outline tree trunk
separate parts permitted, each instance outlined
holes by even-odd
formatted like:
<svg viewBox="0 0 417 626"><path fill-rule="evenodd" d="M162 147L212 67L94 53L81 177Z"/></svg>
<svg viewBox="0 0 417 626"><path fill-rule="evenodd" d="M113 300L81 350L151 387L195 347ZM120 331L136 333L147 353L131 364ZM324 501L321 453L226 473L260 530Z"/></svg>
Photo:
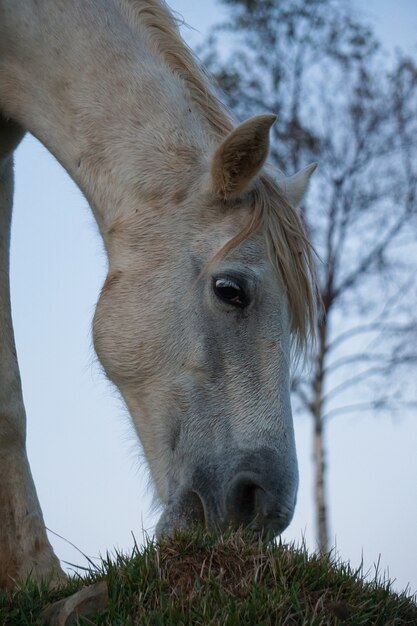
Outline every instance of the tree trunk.
<svg viewBox="0 0 417 626"><path fill-rule="evenodd" d="M315 493L316 519L317 546L318 550L321 554L329 552L328 520L327 517L326 491L326 474L325 449L323 435L323 422L321 416L315 416L314 430L313 463L314 463L315 479L314 487Z"/></svg>
<svg viewBox="0 0 417 626"><path fill-rule="evenodd" d="M327 320L325 316L319 323L318 352L316 364L316 372L313 385L313 400L311 408L314 426L313 447L313 462L315 478L314 485L316 516L316 538L318 551L322 554L329 551L328 518L326 498L326 469L324 435L323 406L323 386L325 375L325 369L324 365L327 348ZM328 302L324 300L326 314L329 307Z"/></svg>

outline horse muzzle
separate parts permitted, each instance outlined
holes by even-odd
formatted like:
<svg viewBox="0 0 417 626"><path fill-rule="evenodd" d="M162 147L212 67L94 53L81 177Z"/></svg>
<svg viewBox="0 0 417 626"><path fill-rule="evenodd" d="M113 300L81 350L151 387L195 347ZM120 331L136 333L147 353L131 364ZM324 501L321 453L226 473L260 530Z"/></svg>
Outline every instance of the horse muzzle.
<svg viewBox="0 0 417 626"><path fill-rule="evenodd" d="M222 532L228 529L242 528L260 536L275 536L281 533L289 524L293 516L298 485L298 475L296 462L289 468L283 468L281 463L277 463L276 453L269 450L247 454L238 461L232 471L222 464L200 466L191 473L192 479L186 484L176 489L169 499L157 526L156 532L158 536L169 534L199 526L211 532Z"/></svg>

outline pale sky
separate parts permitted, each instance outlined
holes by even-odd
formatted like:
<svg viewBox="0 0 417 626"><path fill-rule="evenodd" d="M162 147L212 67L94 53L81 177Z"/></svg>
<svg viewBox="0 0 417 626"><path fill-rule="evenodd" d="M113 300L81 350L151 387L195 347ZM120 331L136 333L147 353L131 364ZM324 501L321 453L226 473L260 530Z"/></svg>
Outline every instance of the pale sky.
<svg viewBox="0 0 417 626"><path fill-rule="evenodd" d="M157 516L151 512L152 490L147 488L147 474L123 405L97 365L91 343L90 325L98 293L105 276L106 262L95 223L85 200L64 171L35 139L28 136L18 150L16 162L16 194L12 246L12 292L14 321L28 420L28 444L30 461L47 525L92 558L116 547L129 550L133 544L132 533L141 541L143 528L151 534ZM417 480L417 419L411 417L392 420L376 420L365 416L337 419L328 428L329 464L329 494L331 529L340 557L357 566L363 557L365 570L373 571L373 564L380 560L382 569L388 568L398 590L409 582L413 591L417 590ZM371 0L366 6L379 35L391 50L398 44L410 52L417 40L417 13L415 0ZM299 502L294 520L284 535L285 539L299 541L304 535L309 546L314 547L310 424L308 420L295 419L301 479ZM171 0L170 5L181 13L188 24L202 32L224 12L215 1ZM51 535L52 542L60 558L81 565L85 563L81 555L67 543ZM199 33L185 29L184 35L194 46L200 39Z"/></svg>

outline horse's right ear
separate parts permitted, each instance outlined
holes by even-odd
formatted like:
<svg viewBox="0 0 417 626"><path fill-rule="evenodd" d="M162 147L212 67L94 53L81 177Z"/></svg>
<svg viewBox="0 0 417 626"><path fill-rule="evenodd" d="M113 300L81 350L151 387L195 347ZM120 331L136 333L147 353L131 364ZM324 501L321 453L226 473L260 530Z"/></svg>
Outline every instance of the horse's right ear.
<svg viewBox="0 0 417 626"><path fill-rule="evenodd" d="M269 148L269 130L276 119L276 115L259 115L251 118L234 129L225 139L214 154L211 166L211 178L213 191L226 199L238 195L244 191L262 167L267 157Z"/></svg>

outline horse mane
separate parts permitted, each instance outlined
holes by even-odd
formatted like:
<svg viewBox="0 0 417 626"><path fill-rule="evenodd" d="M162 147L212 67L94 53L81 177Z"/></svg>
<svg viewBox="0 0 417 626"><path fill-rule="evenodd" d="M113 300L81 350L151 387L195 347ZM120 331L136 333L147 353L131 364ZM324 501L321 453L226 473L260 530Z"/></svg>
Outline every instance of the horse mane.
<svg viewBox="0 0 417 626"><path fill-rule="evenodd" d="M223 256L259 229L264 233L269 258L278 275L282 278L287 293L291 319L291 325L297 353L301 353L307 344L307 339L314 335L317 295L317 288L312 249L297 211L292 207L279 187L269 175L262 174L251 192L252 198L252 208L251 217L246 227L224 246L215 258ZM234 127L229 112L223 103L217 98L212 90L210 79L200 66L191 50L181 38L178 28L178 21L172 15L165 0L122 0L133 19L141 26L145 28L151 46L165 61L174 73L183 80L191 95L193 101L199 108L215 136L222 140Z"/></svg>
<svg viewBox="0 0 417 626"><path fill-rule="evenodd" d="M224 137L232 130L233 125L229 111L226 107L215 95L210 78L200 65L193 53L181 37L178 27L181 22L173 16L165 1L166 0L122 0L132 19L141 27L144 28L151 46L157 54L163 58L173 72L183 80L192 97L193 102L199 107L214 134L219 137Z"/></svg>

